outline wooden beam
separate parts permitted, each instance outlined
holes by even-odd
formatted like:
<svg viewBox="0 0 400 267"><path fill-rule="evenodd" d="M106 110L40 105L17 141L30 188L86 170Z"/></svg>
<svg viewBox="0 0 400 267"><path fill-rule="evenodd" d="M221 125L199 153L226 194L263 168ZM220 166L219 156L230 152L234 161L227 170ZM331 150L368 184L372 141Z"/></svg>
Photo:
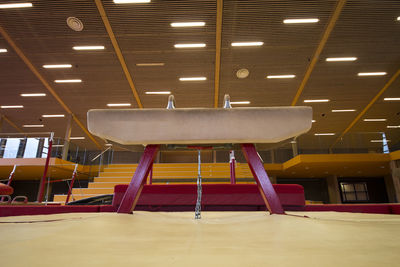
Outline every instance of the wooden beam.
<svg viewBox="0 0 400 267"><path fill-rule="evenodd" d="M326 28L314 54L301 83L291 104L292 106L296 105L308 81L315 66L318 61L320 55L331 33L334 28L337 21L345 4L346 4L346 0L339 0Z"/></svg>
<svg viewBox="0 0 400 267"><path fill-rule="evenodd" d="M397 70L397 71L384 86L372 99L366 106L357 116L349 125L338 137L330 147L331 148L351 129L361 118L371 107L381 96L394 82L399 76L400 74L400 69Z"/></svg>
<svg viewBox="0 0 400 267"><path fill-rule="evenodd" d="M40 73L37 69L25 55L19 47L15 43L2 26L0 26L0 33L3 37L14 50L16 53L22 60L32 72L40 81L44 86L51 94L63 108L66 112L73 115L74 120L78 125L87 135L94 143L97 147L101 149L102 147L87 130L79 120L72 112L70 108L68 107L42 75Z"/></svg>
<svg viewBox="0 0 400 267"><path fill-rule="evenodd" d="M222 26L223 4L223 0L217 0L216 29L216 46L215 67L215 73L214 84L215 82L214 91L214 108L218 108L219 103L219 94L220 78L221 56L221 50L222 30Z"/></svg>
<svg viewBox="0 0 400 267"><path fill-rule="evenodd" d="M106 13L102 4L101 0L94 0L108 34L113 46L124 73L131 89L135 99L139 108L143 108L141 101L136 89L131 75L125 61L120 48L116 39Z"/></svg>
<svg viewBox="0 0 400 267"><path fill-rule="evenodd" d="M20 128L6 116L4 115L0 115L3 120L5 121L18 131L18 132L23 133L24 131Z"/></svg>

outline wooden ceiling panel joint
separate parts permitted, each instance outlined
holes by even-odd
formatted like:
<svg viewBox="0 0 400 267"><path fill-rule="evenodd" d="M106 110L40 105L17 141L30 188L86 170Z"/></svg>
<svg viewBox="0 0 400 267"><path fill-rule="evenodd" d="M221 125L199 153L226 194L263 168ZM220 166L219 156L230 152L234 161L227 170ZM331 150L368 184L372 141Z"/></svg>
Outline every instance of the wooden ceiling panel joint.
<svg viewBox="0 0 400 267"><path fill-rule="evenodd" d="M126 78L128 82L133 94L139 108L143 108L141 101L133 81L133 79L126 64L125 60L122 53L117 40L115 36L108 18L102 3L101 0L94 0L101 17L104 25L111 41L114 48L116 54L120 63Z"/></svg>
<svg viewBox="0 0 400 267"><path fill-rule="evenodd" d="M221 51L222 31L222 27L223 5L223 0L217 0L217 4L216 29L216 44L215 65L215 69L214 90L214 108L218 108L219 102L219 95L220 79L221 57Z"/></svg>
<svg viewBox="0 0 400 267"><path fill-rule="evenodd" d="M320 41L309 65L308 66L305 74L300 85L292 102L291 105L294 106L296 105L309 79L313 70L314 70L315 66L318 61L319 57L323 50L332 31L333 30L340 15L344 6L345 6L347 0L338 0L338 2L334 11L327 25Z"/></svg>
<svg viewBox="0 0 400 267"><path fill-rule="evenodd" d="M1 119L3 119L5 121L19 132L22 133L23 133L23 130L19 127L12 121L6 116L1 114L0 115Z"/></svg>
<svg viewBox="0 0 400 267"><path fill-rule="evenodd" d="M25 55L22 51L16 44L2 26L0 26L0 33L3 37L14 50L16 53L32 72L41 82L44 86L64 109L67 113L72 114L71 110L64 102L50 85L37 69ZM79 120L75 116L74 120L78 125L88 136L95 144L98 148L102 148L102 147L87 130ZM6 117L5 120L18 130L18 127L9 120L7 121Z"/></svg>
<svg viewBox="0 0 400 267"><path fill-rule="evenodd" d="M338 137L330 147L331 148L349 131L365 114L371 107L382 95L396 80L399 76L400 74L400 70L399 68L396 72L390 79L383 87L372 99L365 107L349 125Z"/></svg>

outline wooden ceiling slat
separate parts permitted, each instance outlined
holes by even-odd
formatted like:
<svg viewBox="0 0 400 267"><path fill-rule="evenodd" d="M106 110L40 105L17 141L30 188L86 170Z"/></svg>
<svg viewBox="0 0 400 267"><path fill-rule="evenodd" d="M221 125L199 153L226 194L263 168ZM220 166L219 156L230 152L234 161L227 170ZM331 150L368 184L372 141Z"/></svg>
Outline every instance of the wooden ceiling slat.
<svg viewBox="0 0 400 267"><path fill-rule="evenodd" d="M397 71L384 86L372 99L365 107L357 116L337 138L330 147L331 148L337 144L337 143L361 118L371 107L381 96L396 80L399 77L400 73L400 69L397 70Z"/></svg>
<svg viewBox="0 0 400 267"><path fill-rule="evenodd" d="M143 108L140 98L138 94L131 75L128 68L122 53L111 26L106 13L102 4L101 0L94 0L108 34L118 58L126 78L128 82L133 94L139 108Z"/></svg>
<svg viewBox="0 0 400 267"><path fill-rule="evenodd" d="M336 22L338 19L344 6L345 6L347 0L338 0L336 7L332 16L330 19L316 50L308 67L301 83L291 104L293 106L295 106L307 83L315 66L318 61L320 55L325 46L326 42L327 42L330 35L335 26Z"/></svg>
<svg viewBox="0 0 400 267"><path fill-rule="evenodd" d="M0 27L0 33L3 37L14 50L23 61L33 73L41 82L44 86L53 96L57 101L64 109L67 113L72 114L74 120L79 126L95 144L98 148L102 148L102 147L97 141L87 130L79 120L73 113L69 107L67 106L50 85L39 72L36 68L31 62L25 55L22 51L15 43L1 25Z"/></svg>
<svg viewBox="0 0 400 267"><path fill-rule="evenodd" d="M217 0L216 29L216 49L215 64L215 68L214 89L214 108L218 108L219 96L220 79L221 57L221 50L222 30L222 26L223 4L223 0Z"/></svg>

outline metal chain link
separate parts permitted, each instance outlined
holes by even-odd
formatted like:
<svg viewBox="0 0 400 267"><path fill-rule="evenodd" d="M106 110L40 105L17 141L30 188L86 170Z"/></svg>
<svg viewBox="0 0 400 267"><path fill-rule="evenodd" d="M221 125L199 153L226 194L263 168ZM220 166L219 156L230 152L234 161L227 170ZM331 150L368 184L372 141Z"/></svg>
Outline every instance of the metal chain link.
<svg viewBox="0 0 400 267"><path fill-rule="evenodd" d="M198 150L198 168L197 187L197 198L195 210L195 219L201 219L201 201L202 195L201 172L201 150Z"/></svg>

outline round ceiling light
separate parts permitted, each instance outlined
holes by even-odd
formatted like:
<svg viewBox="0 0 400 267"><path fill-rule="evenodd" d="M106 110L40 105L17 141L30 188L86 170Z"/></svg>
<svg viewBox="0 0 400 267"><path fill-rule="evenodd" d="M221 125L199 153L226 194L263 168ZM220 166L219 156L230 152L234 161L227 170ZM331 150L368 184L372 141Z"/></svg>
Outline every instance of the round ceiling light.
<svg viewBox="0 0 400 267"><path fill-rule="evenodd" d="M239 69L236 73L237 78L242 79L247 78L249 74L249 70L244 68L243 69Z"/></svg>
<svg viewBox="0 0 400 267"><path fill-rule="evenodd" d="M82 31L83 29L83 25L82 21L75 17L68 17L66 23L67 21L67 24L72 30L77 31Z"/></svg>

